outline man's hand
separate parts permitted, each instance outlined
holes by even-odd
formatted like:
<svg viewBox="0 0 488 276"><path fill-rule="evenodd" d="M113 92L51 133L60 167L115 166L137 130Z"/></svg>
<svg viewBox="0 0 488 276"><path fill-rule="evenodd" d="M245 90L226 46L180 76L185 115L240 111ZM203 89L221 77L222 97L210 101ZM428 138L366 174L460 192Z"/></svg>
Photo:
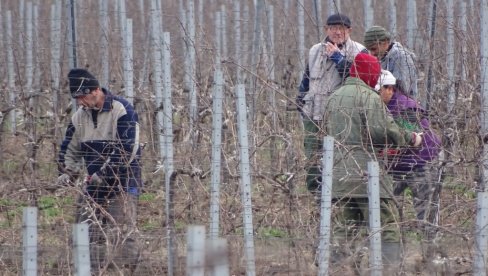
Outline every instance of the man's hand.
<svg viewBox="0 0 488 276"><path fill-rule="evenodd" d="M422 132L420 133L412 132L412 136L411 145L414 147L418 147L422 145L423 138L423 134Z"/></svg>
<svg viewBox="0 0 488 276"><path fill-rule="evenodd" d="M325 44L325 48L326 54L334 63L338 64L344 59L344 55L341 53L339 48L334 43L328 42Z"/></svg>
<svg viewBox="0 0 488 276"><path fill-rule="evenodd" d="M86 177L85 182L89 184L89 185L100 186L104 183L104 181L102 177L101 177L96 173L95 173L91 175Z"/></svg>
<svg viewBox="0 0 488 276"><path fill-rule="evenodd" d="M68 186L73 184L74 183L74 179L71 175L67 173L63 173L58 177L56 182L56 186Z"/></svg>
<svg viewBox="0 0 488 276"><path fill-rule="evenodd" d="M338 46L336 44L329 41L328 40L325 44L325 49L327 56L329 56L330 57L333 53L338 52L340 52L340 50Z"/></svg>

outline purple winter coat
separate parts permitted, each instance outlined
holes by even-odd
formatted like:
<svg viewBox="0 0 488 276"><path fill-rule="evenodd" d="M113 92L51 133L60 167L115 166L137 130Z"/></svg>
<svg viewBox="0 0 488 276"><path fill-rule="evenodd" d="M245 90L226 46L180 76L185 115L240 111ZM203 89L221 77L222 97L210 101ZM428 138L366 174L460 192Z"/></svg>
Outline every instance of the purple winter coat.
<svg viewBox="0 0 488 276"><path fill-rule="evenodd" d="M387 105L388 109L397 123L402 127L407 128L416 132L423 132L423 140L420 148L406 148L402 150L400 155L394 158L395 161L392 166L392 170L396 172L408 172L415 168L422 168L427 162L432 160L439 155L441 144L441 140L437 134L430 128L430 124L427 118L425 110L414 100L400 93L395 91L390 101Z"/></svg>

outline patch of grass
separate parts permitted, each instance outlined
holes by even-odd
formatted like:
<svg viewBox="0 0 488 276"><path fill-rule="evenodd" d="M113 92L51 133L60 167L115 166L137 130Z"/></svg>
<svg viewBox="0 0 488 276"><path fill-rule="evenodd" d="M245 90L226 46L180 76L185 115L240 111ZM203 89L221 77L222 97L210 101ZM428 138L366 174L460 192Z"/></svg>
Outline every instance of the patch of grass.
<svg viewBox="0 0 488 276"><path fill-rule="evenodd" d="M50 179L50 178L54 179L53 176L53 172L57 172L57 165L54 163L51 162L47 163L40 163L37 169L38 173L39 173L40 177Z"/></svg>
<svg viewBox="0 0 488 276"><path fill-rule="evenodd" d="M73 197L65 197L62 199L62 203L63 205L72 206L74 205L75 201Z"/></svg>
<svg viewBox="0 0 488 276"><path fill-rule="evenodd" d="M296 193L301 194L309 193L311 192L307 189L306 185L297 185L295 189L296 189Z"/></svg>
<svg viewBox="0 0 488 276"><path fill-rule="evenodd" d="M0 198L0 207L6 207L11 206L13 205L13 201L11 199L5 198Z"/></svg>
<svg viewBox="0 0 488 276"><path fill-rule="evenodd" d="M413 199L413 192L410 187L407 187L404 192L404 196L408 199L410 200Z"/></svg>
<svg viewBox="0 0 488 276"><path fill-rule="evenodd" d="M235 227L231 233L236 234L234 235L242 236L244 232L244 229L241 227L237 227L236 229Z"/></svg>
<svg viewBox="0 0 488 276"><path fill-rule="evenodd" d="M1 222L0 223L0 229L10 229L11 227L11 223L8 221L3 221Z"/></svg>
<svg viewBox="0 0 488 276"><path fill-rule="evenodd" d="M0 213L0 228L7 228L20 222L21 218L22 218L23 208L27 206L27 203L5 198L0 198L0 209L2 210Z"/></svg>
<svg viewBox="0 0 488 276"><path fill-rule="evenodd" d="M144 193L139 196L139 201L144 202L151 202L155 200L157 196L157 194L155 193Z"/></svg>
<svg viewBox="0 0 488 276"><path fill-rule="evenodd" d="M175 230L181 231L179 230L183 230L187 231L185 230L187 226L187 224L186 223L180 220L176 220L174 223Z"/></svg>
<svg viewBox="0 0 488 276"><path fill-rule="evenodd" d="M61 213L61 211L58 205L58 199L53 196L43 196L45 197L41 197L38 201L38 206L39 210L43 212L43 213L46 217L51 218L59 216Z"/></svg>
<svg viewBox="0 0 488 276"><path fill-rule="evenodd" d="M260 234L262 237L267 238L282 238L287 237L287 235L286 231L277 228L265 227L261 229Z"/></svg>
<svg viewBox="0 0 488 276"><path fill-rule="evenodd" d="M465 220L461 220L460 225L461 226L462 226L466 229L473 229L475 225L475 224L474 220L470 218L466 218Z"/></svg>
<svg viewBox="0 0 488 276"><path fill-rule="evenodd" d="M161 228L161 224L158 222L150 220L148 220L141 223L140 224L140 229L144 231L149 231L159 229Z"/></svg>
<svg viewBox="0 0 488 276"><path fill-rule="evenodd" d="M476 197L476 193L474 190L462 183L449 183L451 184L447 184L445 187L446 190L449 190L454 194L461 197L468 199L475 199Z"/></svg>
<svg viewBox="0 0 488 276"><path fill-rule="evenodd" d="M2 170L6 173L13 173L19 171L19 169L21 166L21 164L20 163L13 160L7 160L2 163Z"/></svg>
<svg viewBox="0 0 488 276"><path fill-rule="evenodd" d="M38 207L39 209L46 218L50 219L55 218L61 216L64 212L63 207L66 206L73 206L74 204L74 199L71 197L66 197L60 198L53 196L44 196L38 199Z"/></svg>
<svg viewBox="0 0 488 276"><path fill-rule="evenodd" d="M420 236L418 232L414 231L406 231L405 234L407 240L412 241L420 242L422 240L422 236L421 235Z"/></svg>

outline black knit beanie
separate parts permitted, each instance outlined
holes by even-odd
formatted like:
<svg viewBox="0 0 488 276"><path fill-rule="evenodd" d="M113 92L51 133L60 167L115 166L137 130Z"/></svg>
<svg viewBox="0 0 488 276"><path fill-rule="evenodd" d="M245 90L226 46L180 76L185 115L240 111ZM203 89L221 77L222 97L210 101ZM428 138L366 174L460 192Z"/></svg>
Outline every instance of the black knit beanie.
<svg viewBox="0 0 488 276"><path fill-rule="evenodd" d="M336 14L330 15L327 19L326 23L328 26L333 25L343 25L350 29L351 25L351 20L347 16L343 14L338 13Z"/></svg>
<svg viewBox="0 0 488 276"><path fill-rule="evenodd" d="M68 73L68 77L71 96L74 98L88 94L95 89L100 87L98 80L90 73L86 69L74 68Z"/></svg>

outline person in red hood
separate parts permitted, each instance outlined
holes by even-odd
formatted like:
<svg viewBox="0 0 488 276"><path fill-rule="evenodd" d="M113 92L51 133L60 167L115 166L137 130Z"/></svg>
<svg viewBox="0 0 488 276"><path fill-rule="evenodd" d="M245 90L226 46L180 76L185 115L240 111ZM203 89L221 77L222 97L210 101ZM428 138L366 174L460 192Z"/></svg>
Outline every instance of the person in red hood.
<svg viewBox="0 0 488 276"><path fill-rule="evenodd" d="M373 56L366 53L359 53L354 60L354 62L351 66L349 76L361 79L365 83L373 89L377 83L380 76L381 70L381 66L377 59Z"/></svg>
<svg viewBox="0 0 488 276"><path fill-rule="evenodd" d="M422 141L422 136L416 133L399 127L387 109L379 94L372 89L377 84L381 71L380 65L376 57L363 53L358 53L350 69L350 75L345 81L344 85L334 91L327 101L325 117L325 133L335 138L332 191L333 207L333 226L331 260L338 265L345 264L344 270L352 267L358 273L363 272L358 268L361 261L356 258L359 250L368 246L368 240L364 234L368 231L369 214L368 205L368 179L367 174L369 161L382 161L377 158L379 152L390 146L419 146ZM393 204L391 176L380 172L380 199L382 235L383 264L391 272L398 268L398 263L400 256L400 242L399 228L397 223L397 210ZM384 167L380 164L380 170Z"/></svg>

